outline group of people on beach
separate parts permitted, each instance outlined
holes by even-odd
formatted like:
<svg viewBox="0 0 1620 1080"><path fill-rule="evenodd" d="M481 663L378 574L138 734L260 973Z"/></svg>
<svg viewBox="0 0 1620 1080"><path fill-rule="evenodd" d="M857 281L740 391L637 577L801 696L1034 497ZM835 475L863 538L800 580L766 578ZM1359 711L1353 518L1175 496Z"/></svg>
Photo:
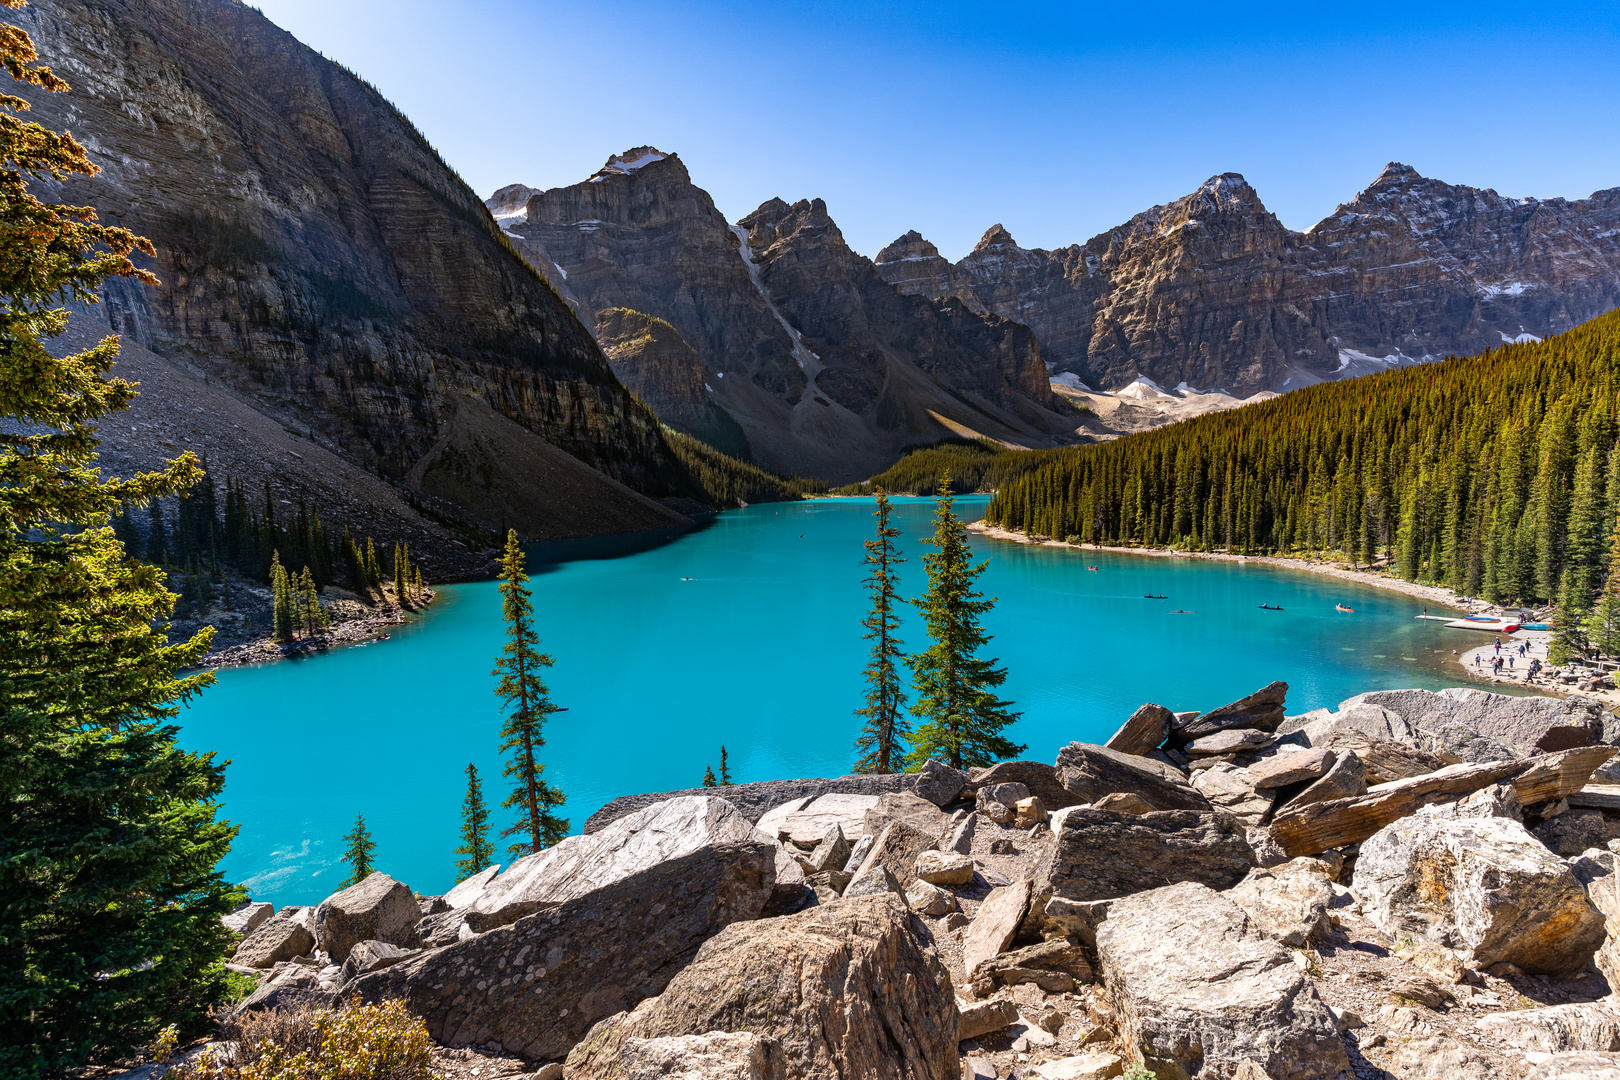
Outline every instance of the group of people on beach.
<svg viewBox="0 0 1620 1080"><path fill-rule="evenodd" d="M1517 658L1528 656L1529 642L1508 642L1507 656L1503 655L1503 641L1499 636L1493 643L1494 654L1490 661L1491 675L1498 677L1502 675L1504 664L1509 672L1515 671ZM1542 670L1543 666L1539 658L1531 657L1527 666L1526 681L1533 681ZM1481 665L1481 654L1476 652L1474 656L1474 663L1476 668Z"/></svg>

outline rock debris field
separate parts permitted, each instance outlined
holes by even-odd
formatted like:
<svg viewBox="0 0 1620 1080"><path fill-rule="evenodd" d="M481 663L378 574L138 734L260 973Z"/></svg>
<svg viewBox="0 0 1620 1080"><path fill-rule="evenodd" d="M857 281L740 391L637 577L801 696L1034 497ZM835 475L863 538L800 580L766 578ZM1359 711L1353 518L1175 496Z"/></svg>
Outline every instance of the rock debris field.
<svg viewBox="0 0 1620 1080"><path fill-rule="evenodd" d="M1620 905L1615 864L1620 822L1620 721L1588 699L1512 698L1473 689L1367 692L1328 710L1288 716L1283 682L1203 715L1144 704L1105 745L1069 743L1053 762L1011 761L965 772L932 761L917 774L777 781L617 799L559 845L468 878L444 896L422 897L380 872L310 908L247 904L227 919L242 938L230 963L259 980L240 1010L328 1008L399 998L428 1025L442 1076L641 1080L656 1077L1103 1080L1141 1065L1163 1080L1507 1080L1620 1080Z"/></svg>

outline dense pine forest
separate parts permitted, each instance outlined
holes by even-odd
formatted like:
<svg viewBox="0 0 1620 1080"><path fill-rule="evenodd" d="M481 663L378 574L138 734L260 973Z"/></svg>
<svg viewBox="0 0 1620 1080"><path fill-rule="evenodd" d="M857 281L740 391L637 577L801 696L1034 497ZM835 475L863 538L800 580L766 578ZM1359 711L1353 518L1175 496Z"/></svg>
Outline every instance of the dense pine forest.
<svg viewBox="0 0 1620 1080"><path fill-rule="evenodd" d="M891 494L932 495L945 485L954 495L999 489L1018 477L1064 454L1065 450L1018 451L989 439L975 439L949 439L909 451L896 463L867 481L838 488L833 494L845 496L865 495L879 489Z"/></svg>
<svg viewBox="0 0 1620 1080"><path fill-rule="evenodd" d="M1098 445L1065 451L1001 488L988 510L988 521L1029 534L1086 543L1131 544L1249 553L1335 552L1360 565L1385 557L1403 578L1441 584L1498 602L1550 601L1569 589L1568 602L1583 608L1604 584L1620 498L1620 453L1616 453L1616 370L1620 363L1620 312L1614 312L1541 343L1507 345L1485 354L1300 390L1270 401Z"/></svg>

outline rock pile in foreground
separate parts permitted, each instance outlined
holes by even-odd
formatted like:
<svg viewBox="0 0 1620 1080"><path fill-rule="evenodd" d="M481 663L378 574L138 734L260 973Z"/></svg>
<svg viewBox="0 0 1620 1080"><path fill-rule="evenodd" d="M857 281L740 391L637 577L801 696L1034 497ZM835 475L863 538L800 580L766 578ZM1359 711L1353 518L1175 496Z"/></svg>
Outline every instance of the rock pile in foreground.
<svg viewBox="0 0 1620 1080"><path fill-rule="evenodd" d="M1589 702L1504 697L1470 690L1373 692L1300 717L1285 715L1286 685L1278 682L1202 716L1144 704L1105 745L1069 743L1051 764L1018 760L964 773L934 761L913 777L787 781L620 800L584 834L425 899L380 873L305 910L247 905L228 920L242 938L232 962L261 979L244 1010L403 1000L441 1043L522 1057L535 1077L623 1080L657 1077L1104 1080L1140 1063L1163 1080L1295 1080L1620 1077L1620 1007L1609 995L1620 976L1620 783L1608 784L1620 726Z"/></svg>

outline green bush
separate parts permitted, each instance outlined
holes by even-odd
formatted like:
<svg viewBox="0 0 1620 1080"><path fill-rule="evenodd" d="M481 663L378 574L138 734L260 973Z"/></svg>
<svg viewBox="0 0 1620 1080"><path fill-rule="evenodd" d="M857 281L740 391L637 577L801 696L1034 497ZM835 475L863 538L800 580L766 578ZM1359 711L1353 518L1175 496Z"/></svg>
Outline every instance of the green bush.
<svg viewBox="0 0 1620 1080"><path fill-rule="evenodd" d="M397 1000L340 1011L251 1014L234 1023L232 1029L221 1033L237 1046L229 1056L207 1052L165 1074L169 1080L429 1080L432 1044L424 1023ZM172 1041L159 1044L160 1056L172 1050Z"/></svg>

